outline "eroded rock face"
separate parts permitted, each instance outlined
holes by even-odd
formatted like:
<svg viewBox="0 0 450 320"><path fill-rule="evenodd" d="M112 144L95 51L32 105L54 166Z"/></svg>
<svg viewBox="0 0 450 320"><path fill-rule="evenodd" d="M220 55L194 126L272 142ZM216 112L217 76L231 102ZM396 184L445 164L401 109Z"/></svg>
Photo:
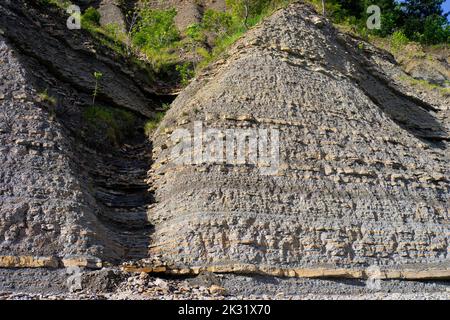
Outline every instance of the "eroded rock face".
<svg viewBox="0 0 450 320"><path fill-rule="evenodd" d="M137 129L142 125L146 115L152 115L158 104L149 83L112 51L95 45L83 30L67 30L66 25L67 16L53 7L44 7L32 1L6 1L0 3L0 154L2 166L0 170L0 267L48 267L77 266L99 268L104 261L117 263L124 260L143 257L147 251L150 227L146 218L146 207L150 200L145 179L150 163L150 146L142 132ZM97 71L103 73L96 105L128 111L136 128L121 145L106 143L105 136L97 136L85 116L85 110L92 106L92 94L95 83L92 73Z"/></svg>
<svg viewBox="0 0 450 320"><path fill-rule="evenodd" d="M26 72L14 52L8 45L4 37L0 37L0 43L2 100L0 102L2 112L1 147L2 166L1 173L1 205L0 228L1 242L0 249L1 255L51 255L58 251L63 254L71 252L70 247L86 250L86 238L80 236L76 221L83 218L80 212L83 205L81 186L74 176L71 164L70 155L72 148L69 144L69 139L58 124L49 120L49 116L35 104L36 94L29 85L26 79ZM48 201L48 196L52 196L52 201Z"/></svg>
<svg viewBox="0 0 450 320"><path fill-rule="evenodd" d="M308 6L295 3L287 9L279 11L234 46L226 60L219 61L196 80L178 97L154 137L154 156L156 161L150 174L157 201L149 212L149 217L156 226L149 254L179 267L251 265L288 269L326 267L363 267L375 264L395 269L410 264L423 265L448 264L449 238L449 205L448 98L437 98L431 101L409 94L393 77L399 70L390 56L371 47L361 48L357 41L339 33ZM211 159L199 158L215 140L206 138L206 129L221 129L218 140L226 144L226 130L257 129L276 130L279 134L279 164L273 174L262 174L263 162L237 164L222 158ZM183 138L171 139L173 133L195 136L195 125L203 130L204 147L197 141ZM173 150L181 141L185 143L184 156L193 157L182 164ZM276 135L269 135L268 144L276 142ZM214 144L225 153L227 148Z"/></svg>
<svg viewBox="0 0 450 320"><path fill-rule="evenodd" d="M122 146L103 146L96 136L84 135L83 111L91 104L94 86L93 71L100 71L103 76L97 104L133 111L138 126L158 108L157 85L109 50L96 45L83 31L72 32L65 29L65 18L49 14L34 2L17 0L0 3L0 155L3 165L0 174L0 268L103 267L105 261L115 263L149 257L159 264L128 267L153 273L194 274L202 271L252 273L306 277L367 277L361 267L374 264L397 270L385 274L385 278L448 278L449 190L449 98L415 92L397 80L402 73L389 55L337 32L307 6L297 4L279 12L236 44L230 51L227 59L217 62L183 92L155 135L154 165L148 181L157 199L147 216L157 227L153 231L145 212L152 198L145 180L150 163L150 143L137 132ZM225 136L230 129L242 136L257 129L256 147L276 146L279 156L266 161L247 159L245 164L231 162L249 151L249 147L232 151L232 160L199 158L200 145L192 141L195 151L192 161L181 164L174 159L172 133L179 128L194 136L195 128L216 129ZM45 89L49 97L38 97ZM213 144L205 138L203 146ZM410 264L421 267L419 273Z"/></svg>

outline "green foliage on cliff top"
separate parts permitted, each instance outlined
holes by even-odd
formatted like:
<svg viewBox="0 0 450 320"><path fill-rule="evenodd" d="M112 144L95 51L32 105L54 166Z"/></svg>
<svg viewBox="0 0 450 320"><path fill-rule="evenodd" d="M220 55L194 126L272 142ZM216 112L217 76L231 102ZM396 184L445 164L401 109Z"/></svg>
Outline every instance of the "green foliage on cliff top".
<svg viewBox="0 0 450 320"><path fill-rule="evenodd" d="M131 31L131 40L134 46L138 48L147 58L152 65L157 71L164 70L177 63L177 58L173 53L180 38L179 32L175 25L174 20L177 13L175 9L163 10L158 10L150 9L146 7L141 7L138 11L139 18L136 24Z"/></svg>
<svg viewBox="0 0 450 320"><path fill-rule="evenodd" d="M342 0L326 0L326 8L327 16L331 18L336 23L349 25L363 35L371 34L383 37L391 36L396 32L401 32L409 39L427 45L442 43L449 43L450 39L450 26L447 20L447 13L444 13L442 7L443 0L407 0L403 1L391 0L364 0L360 1ZM376 5L380 7L381 11L381 29L368 30L366 23L371 13L367 13L367 8L371 5ZM321 0L309 0L319 8L321 7Z"/></svg>
<svg viewBox="0 0 450 320"><path fill-rule="evenodd" d="M82 22L82 26L92 25L99 26L100 24L100 20L101 16L99 12L95 8L91 7L87 8L89 9L86 9L81 18Z"/></svg>

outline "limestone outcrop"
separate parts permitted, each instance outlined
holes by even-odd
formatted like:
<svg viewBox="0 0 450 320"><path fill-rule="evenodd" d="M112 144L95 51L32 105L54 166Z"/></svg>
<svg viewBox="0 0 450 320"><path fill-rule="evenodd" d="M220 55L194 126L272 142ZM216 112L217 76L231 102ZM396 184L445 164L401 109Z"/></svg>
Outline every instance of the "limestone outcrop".
<svg viewBox="0 0 450 320"><path fill-rule="evenodd" d="M123 264L124 271L194 275L202 272L252 274L292 277L367 278L367 266L379 265L382 279L441 279L449 277L449 168L450 96L420 92L402 82L405 74L390 55L361 40L341 33L309 6L299 2L277 12L249 32L220 59L204 70L177 98L150 142L143 132L143 123L170 100L170 88L154 73L95 41L86 30L67 30L65 16L34 1L5 0L0 3L0 268L6 268L0 275L10 282L37 283L36 277L66 279L61 268L78 267L93 269ZM128 114L128 130L119 143L107 139L97 131L109 129L87 121L85 113L93 106ZM178 23L195 21L205 8L223 9L223 1L177 1L186 8ZM94 71L103 74L94 106L92 94L96 86ZM9 269L19 267L28 269L23 281ZM116 1L102 1L114 7L110 21L119 13ZM101 1L78 1L86 7Z"/></svg>
<svg viewBox="0 0 450 320"><path fill-rule="evenodd" d="M151 228L146 217L146 211L151 195L147 192L146 173L150 165L150 145L141 129L145 120L160 104L155 88L143 71L124 60L114 52L98 44L83 30L70 30L66 28L67 13L29 1L1 1L0 6L0 154L2 166L0 172L0 267L59 267L76 265L98 268L105 262L118 263L124 260L145 257ZM115 145L98 132L101 126L100 122L90 123L84 114L92 105L92 95L95 85L94 71L102 73L96 104L110 110L127 111L133 127L120 145Z"/></svg>
<svg viewBox="0 0 450 320"><path fill-rule="evenodd" d="M237 42L224 58L211 66L177 97L154 137L154 164L149 174L156 199L148 214L155 227L148 256L155 257L179 270L188 270L196 267L232 271L235 266L247 266L246 270L319 270L363 269L373 264L387 270L412 270L438 265L448 276L449 248L449 96L425 97L410 91L396 77L403 72L389 54L339 32L307 5L296 3L276 13ZM259 151L278 144L279 158L272 158L276 162L259 161L255 145ZM230 131L248 142L241 151L235 137L228 139ZM267 171L267 165L276 163L276 170ZM260 135L252 140L251 131Z"/></svg>

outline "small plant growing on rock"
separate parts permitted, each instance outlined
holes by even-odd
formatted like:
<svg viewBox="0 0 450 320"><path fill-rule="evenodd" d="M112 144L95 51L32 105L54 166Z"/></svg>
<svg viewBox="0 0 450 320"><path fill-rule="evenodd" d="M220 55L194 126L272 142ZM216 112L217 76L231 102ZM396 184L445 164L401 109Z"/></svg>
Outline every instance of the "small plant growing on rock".
<svg viewBox="0 0 450 320"><path fill-rule="evenodd" d="M131 112L125 110L109 107L95 105L86 108L83 114L84 119L87 125L88 131L91 138L97 141L101 141L106 138L106 140L109 144L119 146L127 137L131 135L134 129L136 118Z"/></svg>
<svg viewBox="0 0 450 320"><path fill-rule="evenodd" d="M95 101L98 94L99 86L99 82L103 76L104 75L100 72L94 72L93 75L95 79L95 86L93 94L93 99L92 103L93 107L95 105Z"/></svg>
<svg viewBox="0 0 450 320"><path fill-rule="evenodd" d="M49 94L47 89L46 89L38 94L39 101L45 104L49 112L51 120L52 118L53 120L56 116L57 99Z"/></svg>
<svg viewBox="0 0 450 320"><path fill-rule="evenodd" d="M153 133L158 127L160 123L163 119L166 113L170 108L171 105L167 103L163 103L161 107L158 112L155 113L154 116L145 123L144 128L145 134L150 137Z"/></svg>
<svg viewBox="0 0 450 320"><path fill-rule="evenodd" d="M190 63L186 62L186 63L179 65L176 66L176 70L179 74L180 76L181 84L184 86L188 85L191 79L194 77L195 73Z"/></svg>
<svg viewBox="0 0 450 320"><path fill-rule="evenodd" d="M151 136L156 129L158 128L159 124L162 120L165 114L165 112L157 112L152 118L145 123L144 129L145 133L147 136Z"/></svg>
<svg viewBox="0 0 450 320"><path fill-rule="evenodd" d="M100 24L100 20L101 16L99 12L94 8L93 7L89 7L84 13L82 16L82 25L85 27L89 25L93 25L97 26Z"/></svg>
<svg viewBox="0 0 450 320"><path fill-rule="evenodd" d="M43 102L47 103L51 105L56 106L57 102L56 98L52 96L50 96L47 89L45 89L45 90L39 93L38 94L39 99Z"/></svg>

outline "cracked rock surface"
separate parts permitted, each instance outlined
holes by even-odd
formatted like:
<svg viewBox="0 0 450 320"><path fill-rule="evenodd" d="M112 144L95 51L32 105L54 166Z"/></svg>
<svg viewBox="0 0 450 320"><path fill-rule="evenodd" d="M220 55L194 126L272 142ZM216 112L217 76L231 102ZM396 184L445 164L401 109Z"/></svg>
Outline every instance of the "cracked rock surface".
<svg viewBox="0 0 450 320"><path fill-rule="evenodd" d="M448 269L449 235L449 142L448 97L422 99L408 92L391 77L401 71L389 55L369 46L362 52L356 40L340 33L320 17L307 5L298 3L277 12L235 44L225 58L209 68L178 97L154 137L154 156L156 160L150 174L157 199L149 212L149 218L155 226L150 254L180 267L207 266L239 266L239 271L254 270L254 266L285 269L328 267L358 268L374 264L394 269L410 265L425 267L436 263ZM280 164L275 175L263 175L258 164L236 165L220 159L214 162L202 160L195 163L195 156L206 151L193 142L193 160L187 164L177 162L172 150L181 141L172 139L170 134L178 129L185 129L194 136L194 123L200 121L203 126L203 138L207 142L206 129L261 129L274 128L279 131Z"/></svg>
<svg viewBox="0 0 450 320"><path fill-rule="evenodd" d="M147 205L152 201L146 182L146 173L150 166L151 146L141 129L144 122L160 104L154 88L133 66L110 50L97 44L82 30L67 30L65 15L54 8L45 8L31 1L1 1L0 6L0 153L2 166L0 173L0 267L41 267L78 266L101 267L103 263L119 263L124 260L146 257L151 228L146 216ZM96 104L116 110L127 110L133 119L133 128L120 143L113 143L91 127L84 114L92 104L92 94L95 84L93 72L103 73Z"/></svg>
<svg viewBox="0 0 450 320"><path fill-rule="evenodd" d="M169 99L170 85L97 43L84 31L67 31L63 14L45 10L34 1L4 0L0 3L0 256L0 299L110 299L345 298L448 298L448 283L437 281L449 275L449 219L450 163L449 158L450 98L434 92L419 92L401 81L404 74L391 55L357 39L340 33L308 6L299 2L279 11L246 34L222 58L203 71L177 98L150 142L142 131L143 124ZM249 147L232 153L246 156L247 163L197 158L208 150L194 143L191 163L179 164L172 149L181 141L171 138L178 128L193 135L196 122L205 130L269 133L266 148L279 140L279 157L274 170L267 171L267 161L250 161ZM97 105L133 114L132 129L120 143L111 143L86 123L83 114L92 103L95 71L103 74ZM376 265L389 274L380 293L363 289L360 279L297 279L303 277L364 278L367 266ZM71 293L67 284L69 268L80 268L82 275L81 287ZM200 2L185 1L186 15L196 20ZM116 20L116 1L101 1L107 6L105 18ZM418 273L431 282L398 281ZM221 1L203 1L204 7L222 8ZM203 135L206 147L215 141Z"/></svg>

